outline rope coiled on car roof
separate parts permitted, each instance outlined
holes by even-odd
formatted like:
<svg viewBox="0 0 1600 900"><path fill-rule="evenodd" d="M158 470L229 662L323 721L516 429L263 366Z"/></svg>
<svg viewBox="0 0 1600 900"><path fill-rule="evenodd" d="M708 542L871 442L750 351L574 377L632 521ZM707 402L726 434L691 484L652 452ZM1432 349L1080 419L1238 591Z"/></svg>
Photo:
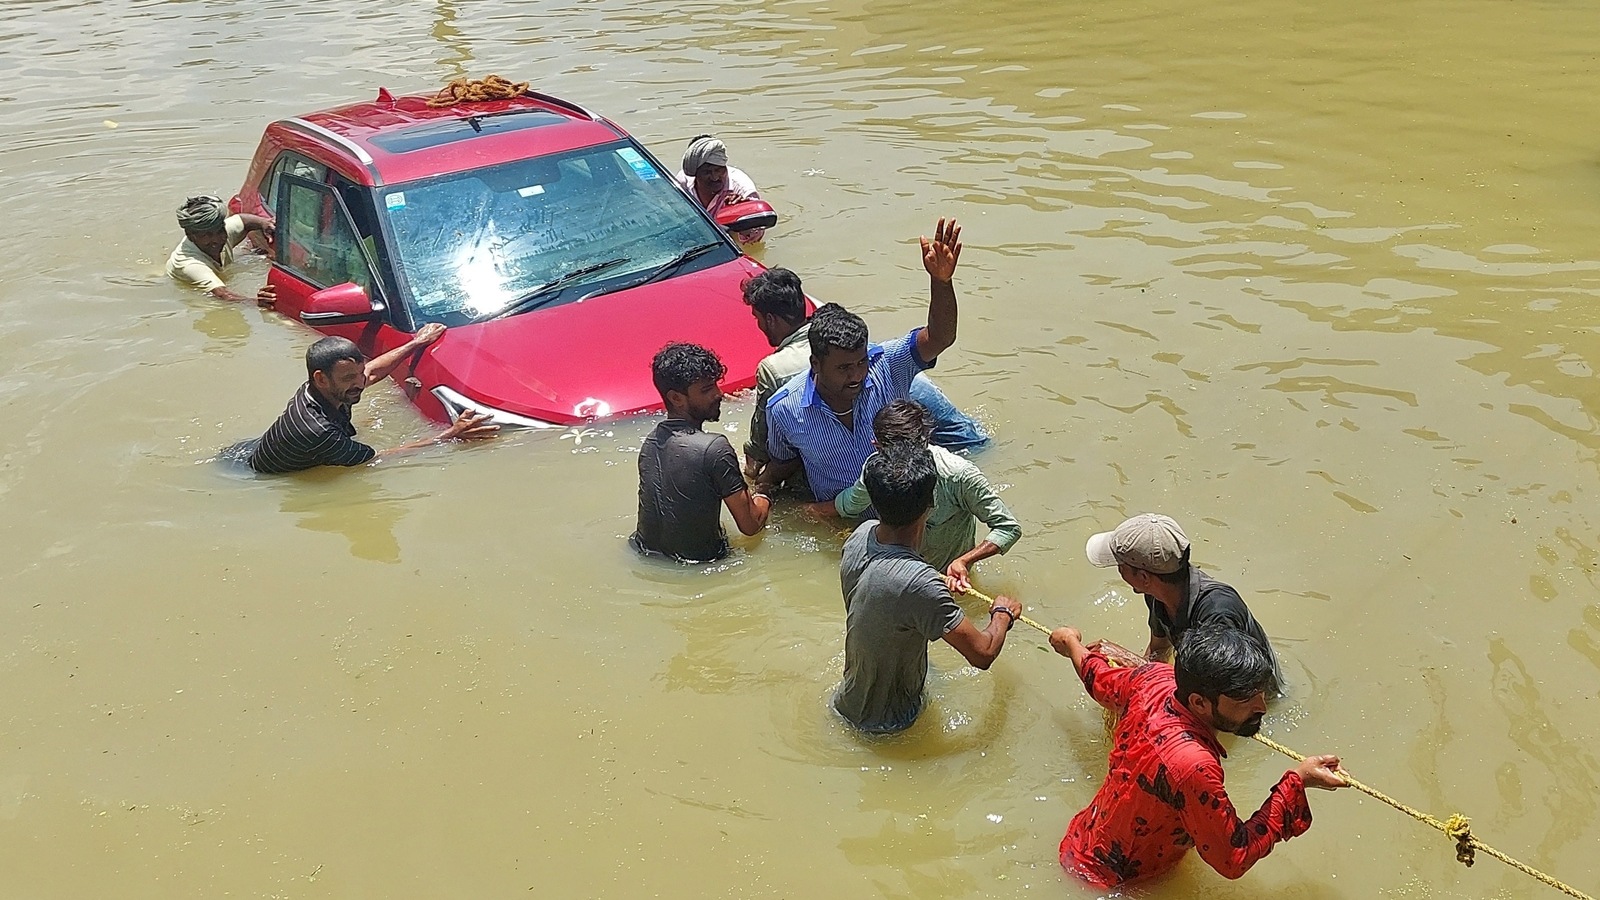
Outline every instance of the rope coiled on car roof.
<svg viewBox="0 0 1600 900"><path fill-rule="evenodd" d="M521 96L529 90L530 82L513 82L496 74L491 74L481 79L456 78L451 81L426 103L430 108L442 108L462 103L509 99Z"/></svg>

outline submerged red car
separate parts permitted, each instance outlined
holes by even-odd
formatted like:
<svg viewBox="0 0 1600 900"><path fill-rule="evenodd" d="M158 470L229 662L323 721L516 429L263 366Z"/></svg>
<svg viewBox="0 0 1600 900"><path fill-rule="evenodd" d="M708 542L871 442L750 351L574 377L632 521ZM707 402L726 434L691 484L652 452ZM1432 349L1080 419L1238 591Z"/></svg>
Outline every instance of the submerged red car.
<svg viewBox="0 0 1600 900"><path fill-rule="evenodd" d="M444 323L450 330L394 375L425 414L441 421L472 409L505 426L565 425L661 409L650 375L650 358L669 341L693 341L715 350L727 366L726 391L750 387L758 361L770 350L742 302L741 283L761 270L695 202L674 186L669 171L619 126L572 103L534 91L511 99L429 106L430 95L393 97L380 89L377 99L269 124L232 209L276 218L271 282L277 289L277 310L320 331L353 339L370 358L401 344L426 322ZM769 208L740 207L731 228L765 226L776 220Z"/></svg>

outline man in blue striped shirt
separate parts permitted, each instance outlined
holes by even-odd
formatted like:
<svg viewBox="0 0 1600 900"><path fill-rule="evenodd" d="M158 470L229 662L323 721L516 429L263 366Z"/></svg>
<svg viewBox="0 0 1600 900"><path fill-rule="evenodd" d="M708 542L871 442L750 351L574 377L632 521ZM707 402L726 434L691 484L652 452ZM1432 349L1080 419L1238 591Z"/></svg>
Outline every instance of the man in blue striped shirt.
<svg viewBox="0 0 1600 900"><path fill-rule="evenodd" d="M770 462L760 475L759 483L772 490L803 466L816 501L829 501L855 482L874 447L871 423L877 412L893 400L908 398L914 376L935 364L939 354L954 344L957 332L957 302L952 280L961 250L959 223L940 218L933 239L920 238L923 264L930 276L930 299L927 325L903 337L880 344L869 344L865 321L834 303L825 305L814 312L809 329L810 370L788 381L767 402L767 446Z"/></svg>

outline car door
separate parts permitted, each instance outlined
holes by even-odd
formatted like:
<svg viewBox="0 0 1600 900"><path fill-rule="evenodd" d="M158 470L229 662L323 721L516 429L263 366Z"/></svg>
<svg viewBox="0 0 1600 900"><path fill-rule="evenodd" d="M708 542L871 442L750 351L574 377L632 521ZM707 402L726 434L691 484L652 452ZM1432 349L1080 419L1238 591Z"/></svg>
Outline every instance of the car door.
<svg viewBox="0 0 1600 900"><path fill-rule="evenodd" d="M380 312L369 321L315 326L320 331L353 339L370 358L406 339L389 325L389 298L375 272L371 242L374 236L361 237L345 204L334 189L327 184L284 172L277 179L276 217L277 247L269 280L277 289L277 311L299 321L317 293L351 283L357 286Z"/></svg>

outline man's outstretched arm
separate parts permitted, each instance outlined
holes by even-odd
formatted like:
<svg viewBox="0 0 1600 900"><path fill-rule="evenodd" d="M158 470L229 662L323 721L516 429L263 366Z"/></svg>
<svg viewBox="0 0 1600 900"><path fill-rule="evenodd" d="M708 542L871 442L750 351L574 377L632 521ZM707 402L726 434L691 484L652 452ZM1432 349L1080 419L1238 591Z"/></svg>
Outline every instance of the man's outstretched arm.
<svg viewBox="0 0 1600 900"><path fill-rule="evenodd" d="M919 238L924 266L930 276L930 298L927 326L917 333L917 352L924 363L932 364L942 352L954 344L957 336L957 301L952 281L962 248L960 240L961 228L954 218L947 220L940 218L936 226L935 235L932 241L924 237Z"/></svg>
<svg viewBox="0 0 1600 900"><path fill-rule="evenodd" d="M488 415L464 410L453 423L442 432L431 437L409 442L390 449L379 451L375 454L375 459L385 459L411 451L458 439L470 441L486 440L495 437L499 430L499 425L490 423Z"/></svg>
<svg viewBox="0 0 1600 900"><path fill-rule="evenodd" d="M1197 758L1192 766L1174 772L1179 777L1174 788L1191 799L1181 811L1184 829L1193 839L1200 855L1219 875L1236 880L1271 852L1276 843L1298 836L1310 828L1312 817L1305 791L1307 785L1331 790L1347 784L1334 770L1339 765L1337 756L1310 756L1288 772L1273 786L1265 803L1247 820L1240 820L1224 788L1221 765L1212 757ZM1200 796L1209 796L1210 803L1196 802Z"/></svg>
<svg viewBox="0 0 1600 900"><path fill-rule="evenodd" d="M1103 648L1103 641L1090 646L1083 645L1081 631L1070 626L1061 626L1050 633L1049 640L1051 645L1059 654L1069 658L1087 693L1102 706L1119 711L1125 710L1132 697L1134 669L1113 664Z"/></svg>
<svg viewBox="0 0 1600 900"><path fill-rule="evenodd" d="M418 330L410 341L395 348L368 361L365 366L366 384L369 388L387 377L413 352L437 341L446 332L446 327L438 323L428 323Z"/></svg>
<svg viewBox="0 0 1600 900"><path fill-rule="evenodd" d="M968 618L963 618L959 624L944 635L943 639L961 654L974 667L987 670L1001 652L1008 631L1021 612L1021 603L1011 598L1000 596L995 599L987 627L980 632Z"/></svg>

